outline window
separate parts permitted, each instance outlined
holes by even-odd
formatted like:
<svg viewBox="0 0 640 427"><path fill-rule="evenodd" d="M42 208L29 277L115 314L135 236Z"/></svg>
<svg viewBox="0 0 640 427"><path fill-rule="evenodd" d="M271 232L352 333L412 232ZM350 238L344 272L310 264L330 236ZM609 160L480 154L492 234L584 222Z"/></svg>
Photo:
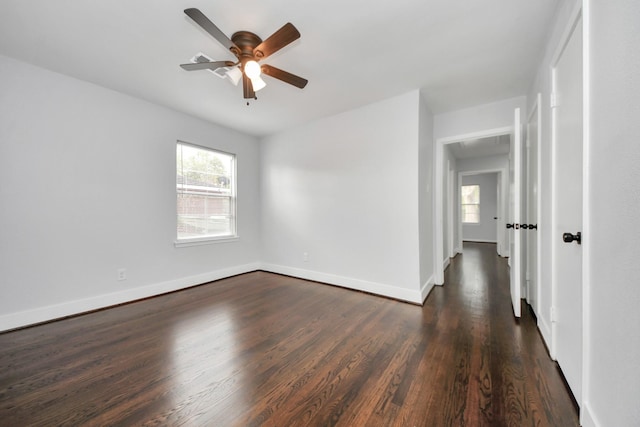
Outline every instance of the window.
<svg viewBox="0 0 640 427"><path fill-rule="evenodd" d="M177 224L177 243L201 242L236 236L235 159L234 155L181 142L177 142L176 160Z"/></svg>
<svg viewBox="0 0 640 427"><path fill-rule="evenodd" d="M461 196L462 218L462 223L469 223L478 224L480 221L480 189L479 185L463 185L461 188Z"/></svg>

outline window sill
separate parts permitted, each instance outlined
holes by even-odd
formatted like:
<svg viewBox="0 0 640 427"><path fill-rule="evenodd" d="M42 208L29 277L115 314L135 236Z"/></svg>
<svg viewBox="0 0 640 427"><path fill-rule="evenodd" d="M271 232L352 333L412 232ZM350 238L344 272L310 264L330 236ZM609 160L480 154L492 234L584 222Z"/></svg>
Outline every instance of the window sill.
<svg viewBox="0 0 640 427"><path fill-rule="evenodd" d="M226 243L236 241L240 238L236 235L231 236L209 237L186 239L176 240L173 245L177 248L194 246L207 245L221 243Z"/></svg>

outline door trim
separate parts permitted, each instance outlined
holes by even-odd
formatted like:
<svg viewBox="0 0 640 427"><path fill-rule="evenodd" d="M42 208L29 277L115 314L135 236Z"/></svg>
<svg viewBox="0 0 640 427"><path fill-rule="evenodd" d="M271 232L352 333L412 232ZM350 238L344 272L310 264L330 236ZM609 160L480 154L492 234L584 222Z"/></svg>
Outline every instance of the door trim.
<svg viewBox="0 0 640 427"><path fill-rule="evenodd" d="M444 285L444 270L443 266L444 256L444 240L443 236L444 224L443 216L444 214L444 193L445 189L443 188L444 174L443 155L444 145L470 139L480 139L480 138L510 134L513 130L512 125L507 127L495 128L459 135L439 138L435 141L434 176L434 191L433 216L434 220L433 224L434 246L434 281L436 285Z"/></svg>
<svg viewBox="0 0 640 427"><path fill-rule="evenodd" d="M583 234L587 235L583 242L582 279L583 305L582 309L583 317L582 325L583 331L582 341L583 345L582 354L582 397L580 419L582 425L594 424L590 410L589 401L589 392L590 388L589 375L591 368L591 361L589 349L591 345L590 337L591 333L590 312L591 300L590 296L591 282L590 268L592 259L590 238L592 231L590 210L591 202L591 180L589 169L591 150L591 138L590 125L591 111L590 107L591 103L591 76L589 64L591 64L591 16L590 1L580 1L582 14L583 48L583 172Z"/></svg>
<svg viewBox="0 0 640 427"><path fill-rule="evenodd" d="M462 251L462 247L455 238L458 231L454 232L454 219L453 213L456 212L455 218L458 222L460 219L460 213L458 209L456 209L456 204L458 191L456 189L456 185L459 186L457 181L455 181L455 170L452 170L449 163L447 171L448 175L447 180L448 184L447 193L447 198L448 210L450 217L448 223L448 232L447 236L448 240L449 258L453 258L457 253ZM455 230L458 230L457 226Z"/></svg>

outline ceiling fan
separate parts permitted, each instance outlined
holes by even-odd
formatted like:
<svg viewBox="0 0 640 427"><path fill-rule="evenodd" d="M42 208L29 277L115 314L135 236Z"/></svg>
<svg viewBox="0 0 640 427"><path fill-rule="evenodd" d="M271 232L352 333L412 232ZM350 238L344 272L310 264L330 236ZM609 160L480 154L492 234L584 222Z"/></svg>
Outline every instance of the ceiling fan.
<svg viewBox="0 0 640 427"><path fill-rule="evenodd" d="M223 67L230 67L226 74L233 83L237 85L241 77L243 84L244 99L257 99L255 92L265 87L266 83L260 76L264 74L302 89L309 82L305 79L267 64L259 65L258 61L266 58L299 38L301 33L290 23L286 24L264 41L255 34L248 31L239 31L233 34L231 40L197 8L184 9L185 14L199 25L216 40L232 52L238 61L213 61L205 60L201 62L183 64L179 66L188 71L201 70L205 69L213 71Z"/></svg>

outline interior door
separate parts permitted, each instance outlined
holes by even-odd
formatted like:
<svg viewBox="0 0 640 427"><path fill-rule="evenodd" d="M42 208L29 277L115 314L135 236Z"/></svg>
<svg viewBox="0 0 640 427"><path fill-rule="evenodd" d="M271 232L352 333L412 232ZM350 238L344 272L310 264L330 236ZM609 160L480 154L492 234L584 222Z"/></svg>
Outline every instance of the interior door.
<svg viewBox="0 0 640 427"><path fill-rule="evenodd" d="M510 214L511 218L507 226L510 231L510 289L513 309L515 317L521 317L521 311L520 301L521 297L521 236L520 225L521 211L521 177L522 155L521 126L520 109L516 107L514 115L514 130L511 136L510 164Z"/></svg>
<svg viewBox="0 0 640 427"><path fill-rule="evenodd" d="M527 201L526 205L527 209L526 215L527 221L527 228L525 232L527 237L527 247L526 286L527 292L526 299L537 315L539 311L538 254L538 171L538 153L540 133L540 121L541 117L539 113L541 98L541 94L538 94L535 106L529 117L527 125L526 166L527 172L526 197Z"/></svg>
<svg viewBox="0 0 640 427"><path fill-rule="evenodd" d="M453 178L454 172L451 168L451 162L447 161L447 179L446 188L447 196L446 200L447 218L447 225L446 244L447 250L446 255L450 258L454 257L455 244L454 239L454 227L457 226L457 218L454 193Z"/></svg>
<svg viewBox="0 0 640 427"><path fill-rule="evenodd" d="M496 193L497 195L497 206L496 221L497 235L496 237L497 243L496 247L498 255L504 257L503 240L504 242L504 227L502 219L504 218L504 210L502 196L502 184L503 174L498 172L497 177Z"/></svg>
<svg viewBox="0 0 640 427"><path fill-rule="evenodd" d="M553 129L554 133L553 162L554 168L553 181L554 223L552 233L554 248L553 264L554 294L552 328L555 356L574 395L577 402L581 402L582 370L582 249L577 238L582 226L583 192L582 184L583 178L583 109L582 20L579 19L552 70L553 89L555 101L553 105Z"/></svg>

